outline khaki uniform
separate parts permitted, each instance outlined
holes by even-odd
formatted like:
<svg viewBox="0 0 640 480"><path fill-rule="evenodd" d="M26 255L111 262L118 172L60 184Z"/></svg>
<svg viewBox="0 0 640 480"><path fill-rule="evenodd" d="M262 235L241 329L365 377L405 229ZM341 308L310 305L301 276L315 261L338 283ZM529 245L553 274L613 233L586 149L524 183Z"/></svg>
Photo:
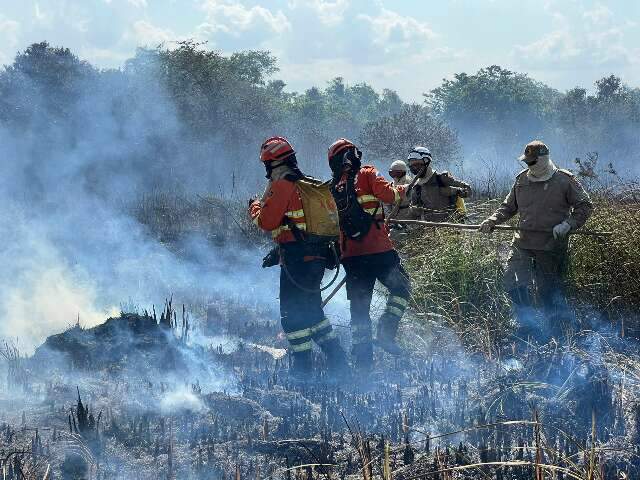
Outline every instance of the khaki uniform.
<svg viewBox="0 0 640 480"><path fill-rule="evenodd" d="M525 170L518 175L511 190L501 205L489 219L497 225L519 214L518 226L524 229L541 230L545 232L520 231L515 233L504 279L506 291L510 293L515 303L525 303L524 293L535 279L541 301L546 306L552 306L562 295L562 278L566 270L568 238L557 240L553 238L552 228L565 221L571 225L572 231L584 225L592 212L593 206L589 196L572 173L558 168L549 180L536 182L530 180Z"/></svg>
<svg viewBox="0 0 640 480"><path fill-rule="evenodd" d="M411 192L410 199L410 206L408 218L430 221L438 221L443 222L449 220L456 212L456 208L455 203L458 196L466 197L471 189L470 185L456 179L449 173L445 171L441 173L436 172L428 179L420 179L414 186Z"/></svg>

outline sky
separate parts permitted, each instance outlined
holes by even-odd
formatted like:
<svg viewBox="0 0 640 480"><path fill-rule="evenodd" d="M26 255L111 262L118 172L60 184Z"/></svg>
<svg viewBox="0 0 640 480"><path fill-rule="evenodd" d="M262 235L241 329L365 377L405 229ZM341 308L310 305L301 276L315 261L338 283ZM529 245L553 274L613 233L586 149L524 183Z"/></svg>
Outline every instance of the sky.
<svg viewBox="0 0 640 480"><path fill-rule="evenodd" d="M348 83L366 82L378 89L396 89L405 100L420 101L423 94L458 72L473 73L482 67L496 64L531 76L563 91L579 85L590 89L596 80L612 73L621 76L629 86L640 87L640 0L615 0L605 2L586 0L165 0L0 0L0 64L9 64L16 53L32 43L47 40L51 45L68 47L81 58L103 68L119 67L134 54L138 46L174 45L176 41L191 39L206 42L207 47L225 52L252 49L267 49L277 56L280 70L276 75L287 83L287 90L300 91L342 75Z"/></svg>

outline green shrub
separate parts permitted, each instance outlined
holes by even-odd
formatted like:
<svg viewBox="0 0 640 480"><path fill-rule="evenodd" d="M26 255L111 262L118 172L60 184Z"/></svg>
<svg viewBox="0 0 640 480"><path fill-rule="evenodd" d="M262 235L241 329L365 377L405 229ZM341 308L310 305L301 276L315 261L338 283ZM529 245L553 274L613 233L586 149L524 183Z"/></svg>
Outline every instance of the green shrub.
<svg viewBox="0 0 640 480"><path fill-rule="evenodd" d="M608 192L594 194L595 211L585 227L592 230L613 232L612 236L600 237L576 235L572 237L570 245L570 261L568 275L568 285L570 297L583 304L595 307L608 315L614 311L632 320L631 312L637 313L640 306L640 195L636 188L618 186L615 196ZM637 324L628 326L637 329Z"/></svg>
<svg viewBox="0 0 640 480"><path fill-rule="evenodd" d="M511 329L510 310L508 300L502 288L502 271L500 250L504 250L505 235L499 233L491 237L474 232L465 232L442 229L425 229L418 227L403 235L399 241L399 248L404 259L403 263L413 283L412 301L414 310L419 318L427 318L435 314L458 333L464 343L491 356L497 343L501 341Z"/></svg>

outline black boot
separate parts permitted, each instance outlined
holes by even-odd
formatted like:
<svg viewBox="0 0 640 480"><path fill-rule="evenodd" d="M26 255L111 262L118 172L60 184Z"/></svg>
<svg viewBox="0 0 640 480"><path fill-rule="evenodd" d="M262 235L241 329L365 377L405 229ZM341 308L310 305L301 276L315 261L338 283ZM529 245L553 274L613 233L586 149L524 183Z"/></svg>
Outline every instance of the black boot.
<svg viewBox="0 0 640 480"><path fill-rule="evenodd" d="M334 375L338 375L349 371L349 367L348 360L345 352L337 338L332 338L321 343L320 347L324 354L325 354L327 367L329 374Z"/></svg>
<svg viewBox="0 0 640 480"><path fill-rule="evenodd" d="M352 358L354 369L360 374L365 374L370 373L373 368L373 349L371 343L352 344Z"/></svg>
<svg viewBox="0 0 640 480"><path fill-rule="evenodd" d="M392 355L399 355L403 352L396 342L396 338L400 320L401 319L397 316L386 313L379 318L377 332L377 336L375 341L376 345Z"/></svg>
<svg viewBox="0 0 640 480"><path fill-rule="evenodd" d="M311 379L312 371L312 351L310 350L299 352L291 352L292 364L288 373L296 380L306 381Z"/></svg>

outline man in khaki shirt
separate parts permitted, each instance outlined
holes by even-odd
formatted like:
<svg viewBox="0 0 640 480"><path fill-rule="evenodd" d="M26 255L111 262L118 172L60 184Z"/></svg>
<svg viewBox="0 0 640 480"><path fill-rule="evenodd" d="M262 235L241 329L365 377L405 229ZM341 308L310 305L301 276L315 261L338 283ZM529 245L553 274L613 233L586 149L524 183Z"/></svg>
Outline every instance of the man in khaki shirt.
<svg viewBox="0 0 640 480"><path fill-rule="evenodd" d="M564 296L563 279L567 267L568 233L583 226L591 214L593 206L588 194L570 171L557 168L550 159L548 146L537 140L526 145L524 154L519 159L527 164L527 169L518 174L511 190L496 212L481 224L479 230L490 234L494 227L519 214L518 225L522 230L515 233L504 277L505 289L513 301L515 313L521 325L540 339L548 339L551 332L532 324L530 286L535 281L541 305L548 316L557 316L566 303ZM558 325L549 325L552 329Z"/></svg>
<svg viewBox="0 0 640 480"><path fill-rule="evenodd" d="M389 175L392 179L392 182L394 186L410 185L412 179L408 173L407 164L402 160L397 160L392 162L389 169ZM395 219L402 220L409 219L409 210L410 198L405 197L400 200ZM385 207L386 214L389 215L394 211L395 204L387 204ZM398 228L400 225L396 225Z"/></svg>
<svg viewBox="0 0 640 480"><path fill-rule="evenodd" d="M458 198L467 198L471 191L470 185L455 178L448 171L440 172L434 171L431 164L432 160L431 152L426 147L416 146L410 151L408 159L410 171L419 178L411 191L408 218L439 222L446 222L455 217L458 212L457 207Z"/></svg>

